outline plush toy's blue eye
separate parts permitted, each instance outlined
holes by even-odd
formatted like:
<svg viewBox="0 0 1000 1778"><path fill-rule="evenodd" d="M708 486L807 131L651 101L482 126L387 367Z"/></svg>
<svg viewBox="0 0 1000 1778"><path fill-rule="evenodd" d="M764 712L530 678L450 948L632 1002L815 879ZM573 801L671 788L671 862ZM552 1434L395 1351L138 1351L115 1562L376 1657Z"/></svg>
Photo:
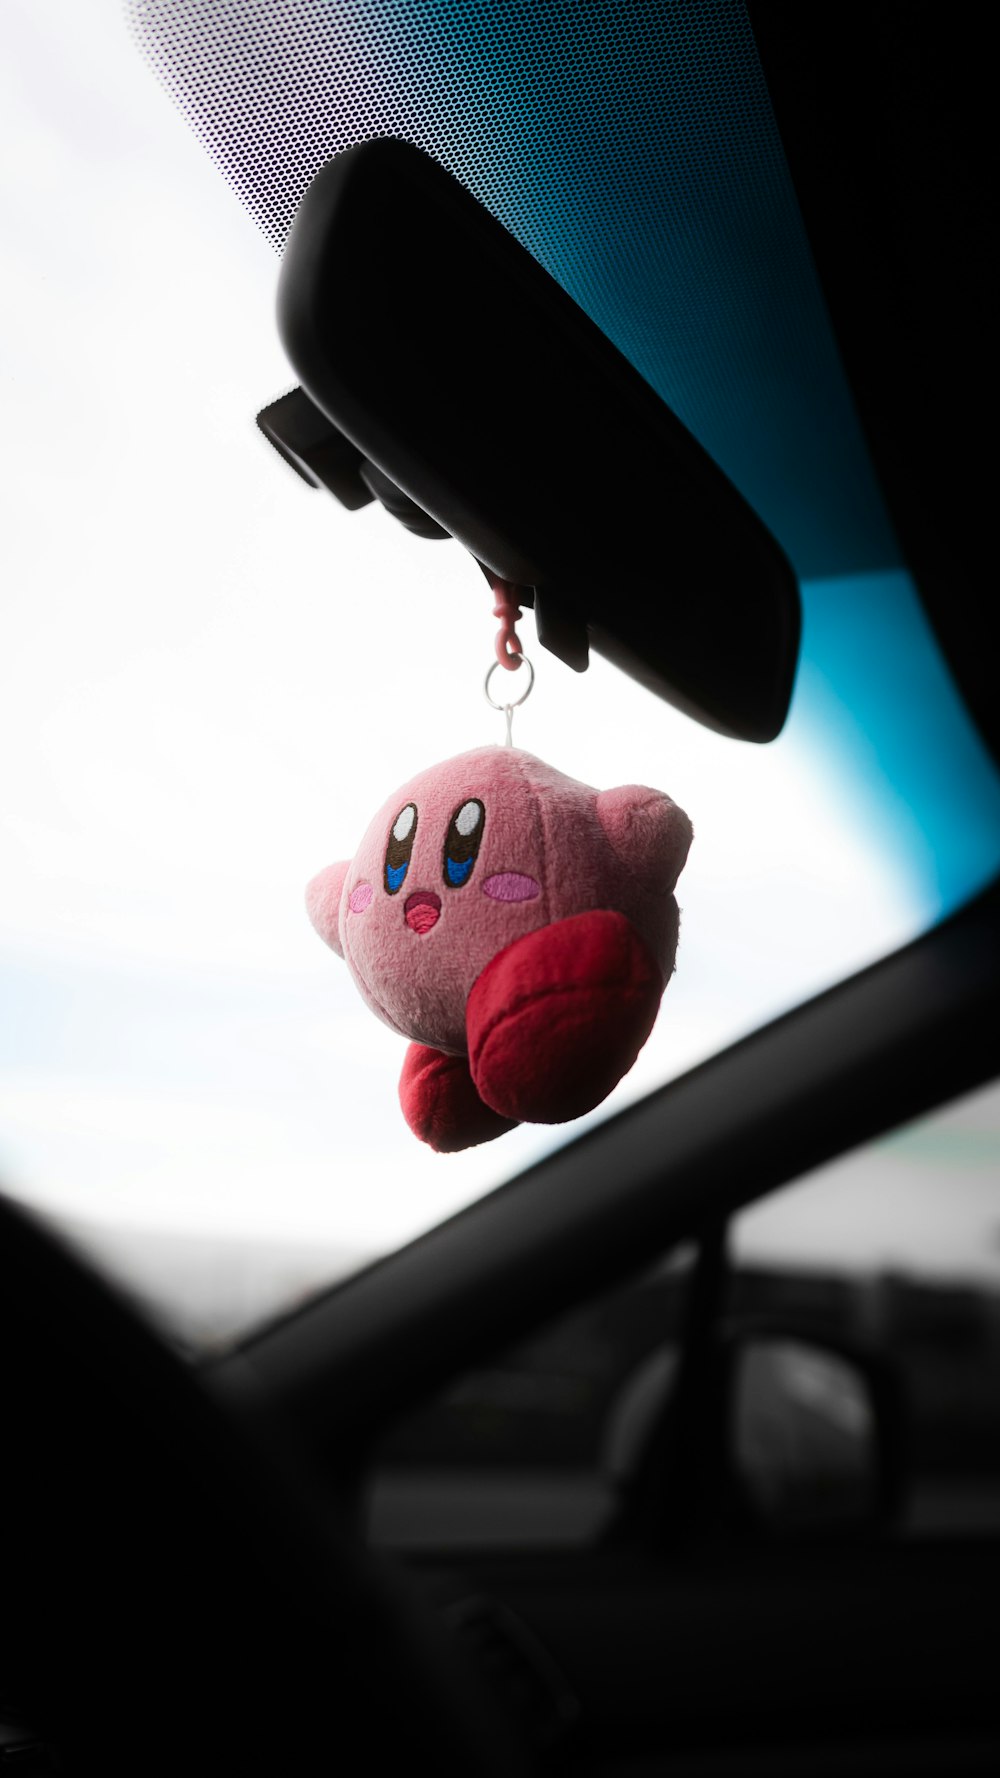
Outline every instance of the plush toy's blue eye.
<svg viewBox="0 0 1000 1778"><path fill-rule="evenodd" d="M485 810L479 799L470 799L461 805L454 815L449 825L444 852L444 879L447 886L454 888L462 887L471 875L480 847L484 830Z"/></svg>
<svg viewBox="0 0 1000 1778"><path fill-rule="evenodd" d="M408 871L417 829L417 807L411 803L404 806L394 821L388 840L385 862L385 887L388 894L393 895L398 892Z"/></svg>

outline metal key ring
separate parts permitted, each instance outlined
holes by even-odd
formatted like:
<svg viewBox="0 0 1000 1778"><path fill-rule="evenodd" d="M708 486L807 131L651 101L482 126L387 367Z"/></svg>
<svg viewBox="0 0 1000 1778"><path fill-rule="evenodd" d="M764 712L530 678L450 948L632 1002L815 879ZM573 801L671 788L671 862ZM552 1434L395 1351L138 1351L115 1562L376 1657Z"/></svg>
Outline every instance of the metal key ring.
<svg viewBox="0 0 1000 1778"><path fill-rule="evenodd" d="M534 682L534 671L531 660L523 654L519 657L528 670L528 683L523 693L517 699L505 699L501 704L494 700L490 692L490 685L493 674L500 668L500 662L496 660L492 663L485 677L484 686L484 695L492 708L501 712L518 707L523 704L532 691ZM513 670L504 668L505 673Z"/></svg>

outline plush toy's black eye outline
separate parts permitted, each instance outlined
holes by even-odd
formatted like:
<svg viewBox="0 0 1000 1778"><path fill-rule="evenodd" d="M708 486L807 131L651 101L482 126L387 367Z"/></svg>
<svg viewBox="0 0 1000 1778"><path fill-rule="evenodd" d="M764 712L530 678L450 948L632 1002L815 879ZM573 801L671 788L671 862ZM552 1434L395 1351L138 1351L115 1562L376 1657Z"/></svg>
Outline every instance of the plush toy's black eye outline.
<svg viewBox="0 0 1000 1778"><path fill-rule="evenodd" d="M472 798L464 801L455 812L449 825L444 849L443 872L446 887L457 888L464 886L471 874L481 846L485 823L485 808L480 800Z"/></svg>
<svg viewBox="0 0 1000 1778"><path fill-rule="evenodd" d="M417 830L418 816L416 805L409 803L402 808L392 824L387 844L384 871L384 887L389 895L397 894L407 874Z"/></svg>

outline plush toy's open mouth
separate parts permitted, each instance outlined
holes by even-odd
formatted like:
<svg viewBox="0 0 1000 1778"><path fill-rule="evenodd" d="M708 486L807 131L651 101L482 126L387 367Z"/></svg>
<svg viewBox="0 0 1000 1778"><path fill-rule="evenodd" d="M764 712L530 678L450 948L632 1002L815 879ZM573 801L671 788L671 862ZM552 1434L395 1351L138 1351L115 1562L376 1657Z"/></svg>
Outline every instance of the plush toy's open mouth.
<svg viewBox="0 0 1000 1778"><path fill-rule="evenodd" d="M404 918L409 928L420 935L430 931L438 921L441 910L441 900L437 894L427 891L418 891L408 897L404 906Z"/></svg>

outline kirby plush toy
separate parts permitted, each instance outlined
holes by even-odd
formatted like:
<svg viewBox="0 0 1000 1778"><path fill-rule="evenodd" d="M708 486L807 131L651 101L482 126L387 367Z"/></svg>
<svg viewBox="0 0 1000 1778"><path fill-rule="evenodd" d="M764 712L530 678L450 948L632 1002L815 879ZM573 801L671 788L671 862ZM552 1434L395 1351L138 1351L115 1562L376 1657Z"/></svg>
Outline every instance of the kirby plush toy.
<svg viewBox="0 0 1000 1778"><path fill-rule="evenodd" d="M679 915L673 892L692 839L691 821L669 796L632 785L599 793L514 747L485 746L423 771L394 793L371 823L352 862L332 864L308 884L307 909L320 936L343 958L371 1011L410 1041L399 1087L404 1116L414 1133L438 1152L453 1152L494 1138L520 1121L554 1123L576 1118L599 1104L629 1069L651 1030L674 961Z"/></svg>

